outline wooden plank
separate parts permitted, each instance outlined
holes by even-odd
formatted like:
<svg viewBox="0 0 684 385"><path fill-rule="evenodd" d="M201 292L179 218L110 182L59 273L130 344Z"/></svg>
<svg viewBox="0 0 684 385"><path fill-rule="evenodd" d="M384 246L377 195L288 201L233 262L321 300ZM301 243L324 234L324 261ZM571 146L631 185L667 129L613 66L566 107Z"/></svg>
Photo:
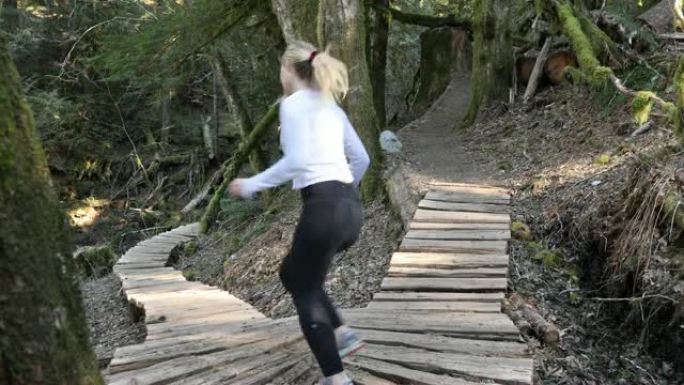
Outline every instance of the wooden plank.
<svg viewBox="0 0 684 385"><path fill-rule="evenodd" d="M186 356L168 360L152 366L131 372L122 372L109 376L107 380L109 385L128 385L132 383L141 385L146 384L156 384L167 383L182 379L200 373L240 360L244 360L248 357L263 356L265 352L296 342L299 337L294 335L277 336L260 343L250 345L247 348L193 356ZM232 365L225 368L241 369ZM253 359L245 361L257 361Z"/></svg>
<svg viewBox="0 0 684 385"><path fill-rule="evenodd" d="M426 334L406 333L367 329L359 332L362 338L369 344L382 345L412 347L443 352L464 354L476 356L505 357L530 357L531 354L528 348L527 344L519 342L503 341L492 341L449 337L431 334Z"/></svg>
<svg viewBox="0 0 684 385"><path fill-rule="evenodd" d="M509 263L509 259L507 255L487 255L475 254L453 253L421 252L395 252L392 256L390 266L403 267L433 268L444 269L462 269L485 268L507 268Z"/></svg>
<svg viewBox="0 0 684 385"><path fill-rule="evenodd" d="M400 311L398 312L409 311L451 312L468 313L501 313L501 308L500 304L489 302L467 302L463 301L455 302L439 302L435 301L425 302L410 301L406 302L392 301L373 301L368 304L367 309L371 310Z"/></svg>
<svg viewBox="0 0 684 385"><path fill-rule="evenodd" d="M433 181L426 183L431 186L442 187L442 186L449 187L464 187L484 189L491 190L496 190L507 194L509 190L508 188L501 186L487 184L483 184L479 183L478 184L461 182L437 181Z"/></svg>
<svg viewBox="0 0 684 385"><path fill-rule="evenodd" d="M506 277L508 269L503 267L497 268L485 268L463 269L444 269L426 268L406 267L390 266L387 277L421 277L428 278L432 277L437 278L483 278Z"/></svg>
<svg viewBox="0 0 684 385"><path fill-rule="evenodd" d="M213 335L205 339L185 340L187 341L178 340L163 344L153 343L166 341L158 341L134 346L127 349L120 348L116 350L114 357L110 363L109 368L110 374L139 369L151 366L160 362L185 356L202 355L222 351L240 349L247 345L264 341L272 338L275 334L270 330L250 333L236 334L228 336L219 336ZM296 333L297 328L291 327L287 329L276 329L282 333Z"/></svg>
<svg viewBox="0 0 684 385"><path fill-rule="evenodd" d="M294 355L292 354L287 354L284 359L275 360L271 359L266 364L252 370L241 375L236 379L230 382L231 385L264 385L269 384L272 380L288 370L302 360L301 354Z"/></svg>
<svg viewBox="0 0 684 385"><path fill-rule="evenodd" d="M445 373L453 375L461 375L485 381L491 380L510 385L532 385L533 369L533 359L526 358L483 357L452 353L444 353L412 348L369 345L357 353L358 356L386 361L411 368L436 373Z"/></svg>
<svg viewBox="0 0 684 385"><path fill-rule="evenodd" d="M440 222L463 223L501 223L510 224L510 215L506 214L482 213L455 211L442 211L422 209L417 209L413 218L414 221L429 222Z"/></svg>
<svg viewBox="0 0 684 385"><path fill-rule="evenodd" d="M397 385L397 383L391 381L374 375L366 371L360 369L353 366L345 366L345 371L349 373L355 384L360 385Z"/></svg>
<svg viewBox="0 0 684 385"><path fill-rule="evenodd" d="M316 363L314 362L313 357L310 356L301 360L295 365L287 371L281 375L271 380L270 385L289 385L293 384L298 383L297 380L304 376L307 372L317 367Z"/></svg>
<svg viewBox="0 0 684 385"><path fill-rule="evenodd" d="M500 339L517 341L519 337L519 331L505 314L481 313L455 313L433 312L400 312L374 311L370 309L357 309L353 310L341 310L350 325L362 329L371 329L393 331L423 333L436 333L454 336L470 336L467 338Z"/></svg>
<svg viewBox="0 0 684 385"><path fill-rule="evenodd" d="M468 253L479 254L506 254L509 242L503 241L481 241L459 240L429 240L405 238L400 245L400 251L411 252L419 252L423 251L438 252Z"/></svg>
<svg viewBox="0 0 684 385"><path fill-rule="evenodd" d="M411 221L409 224L409 230L481 230L506 230L510 231L510 225L507 223L464 223L432 222L419 222Z"/></svg>
<svg viewBox="0 0 684 385"><path fill-rule="evenodd" d="M381 286L382 290L395 291L446 291L453 292L476 291L505 291L507 287L507 278L401 278L387 277L383 279Z"/></svg>
<svg viewBox="0 0 684 385"><path fill-rule="evenodd" d="M452 302L461 301L490 302L499 304L504 298L504 292L486 293L461 293L439 292L390 292L382 291L374 294L373 301L402 301L400 302L415 301L425 302L429 301L444 302L450 301Z"/></svg>
<svg viewBox="0 0 684 385"><path fill-rule="evenodd" d="M405 238L422 239L449 240L509 240L511 236L510 230L506 229L501 230L411 230L406 233Z"/></svg>
<svg viewBox="0 0 684 385"><path fill-rule="evenodd" d="M407 383L413 385L481 385L481 382L473 382L458 378L421 371L408 368L383 361L365 357L357 356L353 356L345 359L345 363L351 366L363 369L384 378L394 379L400 383Z"/></svg>
<svg viewBox="0 0 684 385"><path fill-rule="evenodd" d="M509 190L504 188L498 187L477 185L459 184L448 184L443 183L439 184L432 184L430 189L433 191L441 191L458 193L469 194L487 195L505 198L510 196Z"/></svg>
<svg viewBox="0 0 684 385"><path fill-rule="evenodd" d="M448 202L461 203L472 203L493 204L506 205L510 204L510 196L494 196L483 194L474 194L453 192L441 191L430 191L425 195L424 199Z"/></svg>
<svg viewBox="0 0 684 385"><path fill-rule="evenodd" d="M446 211L460 211L469 212L492 213L508 214L512 211L509 206L500 204L476 203L451 202L436 200L424 199L419 202L418 207L424 209L428 209Z"/></svg>

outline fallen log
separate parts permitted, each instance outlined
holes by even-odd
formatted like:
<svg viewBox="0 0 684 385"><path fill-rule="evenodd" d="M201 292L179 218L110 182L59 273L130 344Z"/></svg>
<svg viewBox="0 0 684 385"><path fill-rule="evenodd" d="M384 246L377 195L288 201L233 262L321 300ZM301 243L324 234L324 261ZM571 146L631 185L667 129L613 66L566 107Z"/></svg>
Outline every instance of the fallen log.
<svg viewBox="0 0 684 385"><path fill-rule="evenodd" d="M560 339L560 334L557 328L552 324L544 319L533 306L529 305L522 297L515 293L508 298L511 309L515 312L519 312L522 317L529 325L535 336L546 345L554 347L558 346Z"/></svg>
<svg viewBox="0 0 684 385"><path fill-rule="evenodd" d="M543 70L546 60L551 44L551 38L547 37L545 41L541 51L536 59L535 63L530 76L530 80L527 85L523 98L523 102L527 103L531 97L535 94L539 84L539 82L543 74Z"/></svg>

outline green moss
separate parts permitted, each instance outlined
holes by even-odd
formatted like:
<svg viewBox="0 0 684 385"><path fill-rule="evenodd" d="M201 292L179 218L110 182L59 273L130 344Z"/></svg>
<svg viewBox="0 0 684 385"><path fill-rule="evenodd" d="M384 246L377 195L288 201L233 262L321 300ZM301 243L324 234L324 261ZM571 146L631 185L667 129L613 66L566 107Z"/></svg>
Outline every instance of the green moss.
<svg viewBox="0 0 684 385"><path fill-rule="evenodd" d="M550 249L546 246L538 242L529 242L527 247L532 259L541 262L546 268L553 269L557 269L563 266L564 262L564 257L560 250L556 249Z"/></svg>
<svg viewBox="0 0 684 385"><path fill-rule="evenodd" d="M514 239L521 240L529 240L531 237L531 231L529 227L524 223L520 221L514 221L511 225L511 233Z"/></svg>
<svg viewBox="0 0 684 385"><path fill-rule="evenodd" d="M655 94L649 91L639 91L632 101L632 110L634 117L635 121L638 125L642 125L646 123L649 119L653 104L652 98Z"/></svg>
<svg viewBox="0 0 684 385"><path fill-rule="evenodd" d="M594 160L594 164L597 165L602 166L606 166L610 164L612 160L612 156L608 153L604 153L600 155Z"/></svg>
<svg viewBox="0 0 684 385"><path fill-rule="evenodd" d="M193 281L197 280L198 276L198 273L195 271L189 270L187 271L183 271L183 275L187 281Z"/></svg>
<svg viewBox="0 0 684 385"><path fill-rule="evenodd" d="M112 269L118 258L118 257L109 246L105 245L106 246L91 246L85 247L77 251L74 258L80 272L86 276L91 276L100 277L112 271Z"/></svg>
<svg viewBox="0 0 684 385"><path fill-rule="evenodd" d="M197 251L198 247L197 242L193 241L189 241L184 244L184 251L185 255L190 256L194 255Z"/></svg>

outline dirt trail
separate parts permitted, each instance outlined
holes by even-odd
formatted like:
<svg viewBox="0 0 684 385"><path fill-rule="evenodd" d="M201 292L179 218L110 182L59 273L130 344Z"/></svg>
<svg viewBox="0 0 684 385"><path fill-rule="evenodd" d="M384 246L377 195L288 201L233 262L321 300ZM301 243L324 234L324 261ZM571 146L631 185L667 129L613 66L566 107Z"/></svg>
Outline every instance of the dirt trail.
<svg viewBox="0 0 684 385"><path fill-rule="evenodd" d="M467 149L461 138L465 133L457 130L467 108L470 95L470 77L466 75L457 75L451 82L447 89L425 114L402 128L398 133L403 144L404 154L412 170L422 182L438 181L495 184L502 184L494 160L487 157L481 153Z"/></svg>

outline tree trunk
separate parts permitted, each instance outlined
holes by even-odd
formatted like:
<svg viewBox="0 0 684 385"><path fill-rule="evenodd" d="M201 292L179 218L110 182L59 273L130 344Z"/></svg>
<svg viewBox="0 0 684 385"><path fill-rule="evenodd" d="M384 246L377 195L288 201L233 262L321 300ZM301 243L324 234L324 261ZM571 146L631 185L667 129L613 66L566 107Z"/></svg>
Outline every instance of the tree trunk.
<svg viewBox="0 0 684 385"><path fill-rule="evenodd" d="M374 100L366 54L366 30L364 4L361 0L306 0L299 2L280 0L272 0L272 4L287 43L297 39L305 39L321 47L327 43L332 46L332 54L348 65L349 73L350 91L343 104L352 122L368 151L372 161L371 166L362 183L363 196L372 199L380 186L379 173L382 160L378 135L378 121L374 106Z"/></svg>
<svg viewBox="0 0 684 385"><path fill-rule="evenodd" d="M96 359L90 348L87 329L79 291L74 277L75 269L65 216L61 211L51 182L47 164L31 112L22 94L19 76L4 43L0 38L0 137L0 220L2 224L0 235L0 365L0 382L7 384L70 384L81 385L102 384Z"/></svg>
<svg viewBox="0 0 684 385"><path fill-rule="evenodd" d="M471 101L464 122L466 126L473 123L477 117L481 108L485 106L490 102L496 100L507 100L509 96L509 89L511 85L514 61L513 57L510 21L510 0L475 0L473 17L474 37L474 46Z"/></svg>
<svg viewBox="0 0 684 385"><path fill-rule="evenodd" d="M466 29L470 29L470 25L467 20L454 15L440 16L435 16L418 14L401 12L388 6L381 6L377 2L374 7L379 12L383 12L390 15L392 19L403 23L422 26L432 28L440 27L444 26L461 27Z"/></svg>
<svg viewBox="0 0 684 385"><path fill-rule="evenodd" d="M166 90L160 104L161 112L161 122L160 139L161 143L165 144L169 144L169 136L171 128L171 92Z"/></svg>
<svg viewBox="0 0 684 385"><path fill-rule="evenodd" d="M232 114L240 129L241 139L246 140L253 128L253 124L243 101L237 90L232 86L236 83L232 79L229 73L224 70L219 58L211 56L209 60L220 89ZM259 172L265 168L267 160L264 152L258 145L252 154L250 154L250 165L255 172Z"/></svg>
<svg viewBox="0 0 684 385"><path fill-rule="evenodd" d="M333 46L333 55L346 63L349 69L349 76L350 90L343 104L351 121L362 140L371 158L371 165L362 183L362 189L365 199L374 198L380 186L380 177L379 172L382 160L379 142L378 121L373 101L373 90L371 84L370 74L366 58L366 32L363 7L365 2L359 0L321 0L325 2L324 8L325 22L324 35L331 38L326 42Z"/></svg>
<svg viewBox="0 0 684 385"><path fill-rule="evenodd" d="M374 103L378 119L379 126L382 128L386 127L386 107L385 103L386 81L386 67L389 29L389 19L386 13L375 11L375 24L372 51L371 79L373 88ZM380 6L385 7L389 7L389 0L377 0L376 3Z"/></svg>
<svg viewBox="0 0 684 385"><path fill-rule="evenodd" d="M303 40L321 47L323 41L322 32L322 0L300 0L296 1L284 0L271 0L273 11L277 17L282 31L284 39L288 44L296 40Z"/></svg>
<svg viewBox="0 0 684 385"><path fill-rule="evenodd" d="M4 30L9 33L13 32L18 28L19 24L19 16L17 4L17 0L2 0L2 7L1 11L2 15L2 20L5 25Z"/></svg>

